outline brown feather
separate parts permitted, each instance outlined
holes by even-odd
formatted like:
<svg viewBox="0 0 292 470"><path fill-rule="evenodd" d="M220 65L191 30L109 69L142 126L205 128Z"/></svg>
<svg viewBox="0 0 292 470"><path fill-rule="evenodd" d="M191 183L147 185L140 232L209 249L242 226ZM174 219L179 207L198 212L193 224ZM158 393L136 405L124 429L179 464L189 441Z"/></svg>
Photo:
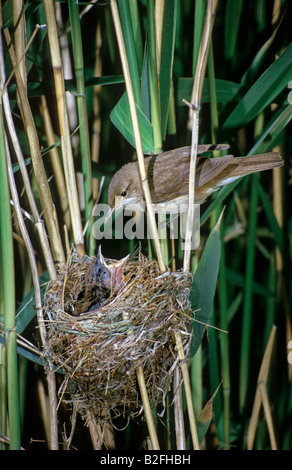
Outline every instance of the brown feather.
<svg viewBox="0 0 292 470"><path fill-rule="evenodd" d="M278 167L283 165L283 160L278 153L273 152L249 157L236 157L229 155L216 158L197 157L196 172L196 185L195 200L201 204L212 192L238 178L245 175ZM145 158L145 167L152 200L153 204L163 204L188 195L189 185L189 172L191 147L187 146ZM133 202L145 205L144 196L140 179L139 167L136 161L123 166L120 170L116 172L109 186L108 199L110 207L114 207L116 197L125 198L125 206L130 198ZM198 145L198 154L211 150L220 150L228 148L228 145Z"/></svg>

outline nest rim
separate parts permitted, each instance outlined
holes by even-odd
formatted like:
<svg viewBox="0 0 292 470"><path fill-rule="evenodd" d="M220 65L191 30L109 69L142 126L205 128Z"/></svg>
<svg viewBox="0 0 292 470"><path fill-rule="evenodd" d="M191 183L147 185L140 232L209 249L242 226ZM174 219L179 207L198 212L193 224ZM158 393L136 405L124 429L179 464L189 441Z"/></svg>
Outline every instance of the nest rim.
<svg viewBox="0 0 292 470"><path fill-rule="evenodd" d="M77 403L81 410L90 407L95 401L95 414L99 414L101 409L106 408L116 411L121 407L126 408L132 413L137 413L137 409L141 409L141 402L136 375L137 367L141 366L144 374L147 391L151 401L157 403L162 401L172 381L173 370L179 361L175 343L174 331L181 334L185 356L188 356L192 334L192 314L188 298L192 277L187 273L160 273L157 262L146 258L140 253L136 260L131 261L129 268L135 275L130 280L123 291L95 310L87 312L75 317L65 310L67 292L70 278L74 286L78 278L81 283L94 258L74 252L71 256L67 268L59 273L56 280L48 284L45 296L44 307L48 340L47 355L54 364L64 372L66 385L61 388L64 397L64 389L68 390L69 401Z"/></svg>

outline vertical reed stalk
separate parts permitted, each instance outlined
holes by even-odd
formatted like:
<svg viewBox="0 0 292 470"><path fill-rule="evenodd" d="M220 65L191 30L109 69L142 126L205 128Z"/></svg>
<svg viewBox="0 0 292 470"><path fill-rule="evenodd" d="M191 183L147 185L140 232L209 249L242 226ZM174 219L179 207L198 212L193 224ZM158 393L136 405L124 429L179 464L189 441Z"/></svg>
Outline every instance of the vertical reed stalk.
<svg viewBox="0 0 292 470"><path fill-rule="evenodd" d="M6 350L6 346L2 345L0 347L0 398L0 426L2 436L7 436L7 425L8 421L7 416L7 369ZM3 286L2 280L0 277L0 307L1 311L4 311L4 299L2 294ZM0 442L0 450L6 450L8 447L5 442ZM1 273L5 270L1 269Z"/></svg>
<svg viewBox="0 0 292 470"><path fill-rule="evenodd" d="M133 23L131 18L130 7L128 1L119 0L118 3L119 7L120 19L123 32L123 37L126 51L129 70L130 73L133 92L135 99L135 103L140 106L141 98L141 87L140 83L141 75L141 69L142 65L137 53L136 42L135 44L134 36Z"/></svg>
<svg viewBox="0 0 292 470"><path fill-rule="evenodd" d="M156 47L157 69L157 73L159 81L159 89L160 87L160 74L161 60L162 38L163 29L164 23L163 24L164 16L165 0L161 0L160 2L155 2L154 8L155 26L155 37Z"/></svg>
<svg viewBox="0 0 292 470"><path fill-rule="evenodd" d="M270 436L270 438L272 449L276 449L277 447L273 424L272 421L271 412L266 388L272 352L274 344L276 331L276 328L273 324L270 334L266 347L258 377L258 384L251 416L248 428L247 437L247 449L252 450L254 443L255 436L258 422L259 418L259 414L261 405L263 404Z"/></svg>
<svg viewBox="0 0 292 470"><path fill-rule="evenodd" d="M6 80L4 59L2 46L0 49L0 78L1 88L4 88L2 97L7 129L19 164L22 177L33 218L38 232L40 241L42 248L44 257L51 279L56 278L56 270L49 243L46 231L45 226L38 212L37 206L35 201L23 155L14 124L12 114L10 107L10 103L7 89L4 85Z"/></svg>
<svg viewBox="0 0 292 470"><path fill-rule="evenodd" d="M13 201L22 237L26 247L32 273L32 277L34 286L35 302L35 307L37 314L38 323L43 349L46 354L47 348L47 342L42 307L42 303L37 263L35 257L34 251L23 217L16 185L14 178L12 166L8 147L6 142L6 150L8 173L11 196ZM50 442L49 444L52 450L58 449L57 406L56 389L55 376L52 365L48 360L48 367L46 374L48 385L48 390L50 405Z"/></svg>
<svg viewBox="0 0 292 470"><path fill-rule="evenodd" d="M19 97L21 101L21 106L24 123L29 143L32 160L38 186L38 190L47 227L54 259L56 263L62 264L65 260L55 207L52 201L51 195L43 162L40 151L39 141L32 113L17 63L11 40L10 33L6 27L4 30L4 35L8 46L11 59L14 69Z"/></svg>
<svg viewBox="0 0 292 470"><path fill-rule="evenodd" d="M85 214L85 220L89 222L89 227L87 239L87 247L92 255L93 254L90 247L91 228L92 224L90 220L93 206L91 159L87 111L84 72L84 67L82 41L80 20L79 15L79 8L78 3L74 0L69 0L69 14L71 29L72 44L77 91L77 107L79 123L80 143L80 149L82 165L82 170L84 182Z"/></svg>
<svg viewBox="0 0 292 470"><path fill-rule="evenodd" d="M194 206L195 194L195 178L197 154L199 131L199 108L202 92L203 83L207 62L208 53L211 37L217 4L217 0L209 0L207 6L206 10L204 26L200 43L192 96L191 114L192 118L192 135L189 180L189 188L188 207L186 227L185 252L184 251L183 270L187 273L190 269L192 234L192 230L195 214ZM182 370L186 391L187 403L194 449L199 449L199 444L193 407L188 370L185 363L182 363ZM180 351L179 343L177 341L177 345Z"/></svg>
<svg viewBox="0 0 292 470"><path fill-rule="evenodd" d="M220 328L224 331L220 333L221 366L222 376L223 400L223 431L224 445L228 450L230 442L230 373L229 350L229 341L228 334L224 333L228 330L228 317L227 313L228 301L227 291L226 274L225 249L224 240L221 241L221 255L218 280L219 278L219 296L220 318Z"/></svg>
<svg viewBox="0 0 292 470"><path fill-rule="evenodd" d="M64 170L69 204L74 241L76 246L76 250L82 254L84 253L84 240L81 219L78 194L76 182L76 177L73 158L68 118L65 97L65 89L60 50L58 38L54 7L52 0L44 0L44 4L47 22L49 44L53 71L55 84L56 99L59 121L61 140L61 147L63 156Z"/></svg>
<svg viewBox="0 0 292 470"><path fill-rule="evenodd" d="M285 279L284 268L283 254L277 245L275 248L275 264L276 274L278 281L278 288L283 304L283 309L285 314L286 328L286 341L288 345L292 339L292 329L291 316L289 313L289 306L287 300L287 287ZM282 168L275 168L273 171L273 209L280 228L283 230L284 219L283 188L283 172ZM292 381L292 369L290 366L288 369L289 380ZM275 151L280 151L280 149L276 147ZM274 6L276 8L277 1Z"/></svg>
<svg viewBox="0 0 292 470"><path fill-rule="evenodd" d="M219 124L218 111L216 93L215 74L214 63L213 46L211 40L210 45L208 59L208 83L209 87L210 105L210 115L211 137L211 142L217 142L217 135L219 128ZM214 157L217 155L216 151L212 153ZM221 153L218 151L218 155Z"/></svg>
<svg viewBox="0 0 292 470"><path fill-rule="evenodd" d="M46 98L43 94L41 97L40 110L42 118L43 124L45 130L47 142L49 147L51 147L50 152L51 162L54 174L60 205L64 219L65 224L68 230L70 229L71 225L66 187L64 175L62 166L58 150L55 146L55 137Z"/></svg>
<svg viewBox="0 0 292 470"><path fill-rule="evenodd" d="M182 374L184 382L185 391L188 413L191 433L193 445L194 450L198 450L200 449L197 431L196 423L193 406L191 389L189 375L188 371L188 367L185 361L184 351L180 335L175 332L175 336L178 352Z"/></svg>
<svg viewBox="0 0 292 470"><path fill-rule="evenodd" d="M131 115L135 139L137 155L139 167L142 186L144 192L148 215L153 236L159 265L162 272L165 271L165 265L161 251L156 223L152 205L150 192L145 167L144 158L138 120L130 73L123 36L120 20L118 8L116 1L111 0L110 4L117 38L125 81L128 96Z"/></svg>
<svg viewBox="0 0 292 470"><path fill-rule="evenodd" d="M176 444L178 450L186 450L184 418L182 399L181 376L181 371L178 365L174 372L174 383L173 387L174 391L174 416L176 436Z"/></svg>
<svg viewBox="0 0 292 470"><path fill-rule="evenodd" d="M207 0L203 0L199 2L195 2L194 15L194 26L193 47L192 68L192 72L195 77L197 63L198 61L198 56L201 40L204 21L203 20L207 3Z"/></svg>
<svg viewBox="0 0 292 470"><path fill-rule="evenodd" d="M94 87L93 110L92 138L91 142L92 162L99 162L100 136L101 127L100 104L100 98L101 86ZM97 25L96 36L95 57L94 76L102 76L102 60L101 51L102 45L101 26L99 21ZM93 181L93 197L94 201L97 199L99 190L98 180L94 178Z"/></svg>
<svg viewBox="0 0 292 470"><path fill-rule="evenodd" d="M130 14L132 25L134 42L136 47L135 48L137 56L139 75L140 77L142 72L143 58L143 46L141 28L139 15L138 0L129 0L129 4Z"/></svg>
<svg viewBox="0 0 292 470"><path fill-rule="evenodd" d="M15 50L16 58L16 62L18 65L21 77L25 88L27 88L26 65L26 58L25 54L26 42L26 28L25 19L24 4L22 0L13 0L13 9L14 31ZM17 100L19 108L21 109L21 101L17 92Z"/></svg>
<svg viewBox="0 0 292 470"><path fill-rule="evenodd" d="M209 48L218 0L208 0L206 9L204 25L200 43L192 93L191 106L190 112L192 125L192 133L191 152L190 167L189 190L189 197L187 217L186 228L186 234L184 258L184 263L183 268L186 273L190 270L191 244L192 240L192 230L195 213L194 207L195 193L195 178L198 142L199 130L199 110L207 61Z"/></svg>
<svg viewBox="0 0 292 470"><path fill-rule="evenodd" d="M140 391L141 395L146 419L153 450L159 450L160 448L158 440L156 433L154 422L148 396L144 378L143 370L141 366L138 367L136 372Z"/></svg>
<svg viewBox="0 0 292 470"><path fill-rule="evenodd" d="M156 33L154 11L154 0L149 0L147 3L147 15L148 33L149 55L149 75L150 87L151 109L151 118L153 129L153 133L155 153L160 153L162 148L161 124L160 117L160 109L159 88L158 71L157 67L158 59L157 61L156 38Z"/></svg>
<svg viewBox="0 0 292 470"><path fill-rule="evenodd" d="M0 182L1 187L0 196L0 249L2 266L0 280L2 287L4 314L4 324L6 347L6 354L7 390L8 410L10 441L10 450L20 450L21 443L20 418L19 398L18 369L15 315L15 290L14 267L12 224L10 209L10 198L5 153L4 130L2 100L1 96L0 105Z"/></svg>
<svg viewBox="0 0 292 470"><path fill-rule="evenodd" d="M251 189L249 220L249 226L247 252L246 270L245 277L244 296L241 343L239 379L239 401L240 411L242 414L246 406L246 403L249 386L250 362L251 334L252 316L253 282L255 262L255 251L256 247L255 243L256 239L257 217L258 196L254 183Z"/></svg>

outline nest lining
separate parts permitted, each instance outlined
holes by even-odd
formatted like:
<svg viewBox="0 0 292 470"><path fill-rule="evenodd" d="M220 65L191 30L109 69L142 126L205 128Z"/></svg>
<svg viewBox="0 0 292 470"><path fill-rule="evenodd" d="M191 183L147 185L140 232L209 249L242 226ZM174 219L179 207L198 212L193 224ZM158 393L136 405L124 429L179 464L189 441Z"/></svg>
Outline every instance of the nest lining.
<svg viewBox="0 0 292 470"><path fill-rule="evenodd" d="M67 269L59 273L58 278L48 285L44 301L44 309L47 325L49 348L47 352L53 362L62 369L65 375L62 391L67 400L77 404L82 415L88 409L97 416L104 409L117 411L121 408L136 412L141 406L140 397L135 372L138 366L142 366L149 399L156 404L162 401L172 379L172 371L178 361L173 331L180 332L186 357L188 353L191 339L192 314L188 298L192 279L190 274L180 273L169 273L161 275L156 260L150 261L141 254L134 260L127 263L124 274L127 283L120 293L114 293L97 309L83 313L78 316L73 315L80 303L88 305L86 296L80 296L95 260L85 255L81 256L74 252L71 257Z"/></svg>

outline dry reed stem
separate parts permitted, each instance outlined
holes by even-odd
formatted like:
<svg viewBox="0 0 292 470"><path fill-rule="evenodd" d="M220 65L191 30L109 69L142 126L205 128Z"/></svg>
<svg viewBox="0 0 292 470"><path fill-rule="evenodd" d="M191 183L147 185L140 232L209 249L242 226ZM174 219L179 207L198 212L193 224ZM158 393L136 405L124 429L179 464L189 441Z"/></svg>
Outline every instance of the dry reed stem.
<svg viewBox="0 0 292 470"><path fill-rule="evenodd" d="M40 110L45 131L46 135L46 139L49 147L52 147L49 152L51 160L54 177L59 197L60 204L65 223L68 229L70 229L71 224L66 187L63 170L58 150L55 146L54 148L55 142L54 132L48 108L46 98L43 94L41 97Z"/></svg>
<svg viewBox="0 0 292 470"><path fill-rule="evenodd" d="M113 20L117 38L125 81L126 88L128 96L131 116L136 145L136 149L140 173L142 187L144 192L145 199L155 246L160 269L163 273L166 269L163 258L159 241L159 237L154 214L145 166L143 150L135 102L127 56L124 42L122 29L116 0L111 0L110 2Z"/></svg>
<svg viewBox="0 0 292 470"><path fill-rule="evenodd" d="M174 372L174 387L173 385L174 393L174 400L175 398L174 407L174 416L176 436L176 442L177 450L186 450L185 435L184 421L183 410L182 400L181 379L181 371L178 365Z"/></svg>
<svg viewBox="0 0 292 470"><path fill-rule="evenodd" d="M93 111L92 109L93 116L91 150L92 148L92 162L99 162L100 142L101 119L100 117L100 99L101 85L94 86L93 107ZM94 69L94 76L102 76L102 43L101 26L99 21L97 25L96 32L95 64ZM99 188L98 179L93 177L93 197L94 201L98 196Z"/></svg>
<svg viewBox="0 0 292 470"><path fill-rule="evenodd" d="M190 115L192 134L189 181L189 199L187 216L186 229L185 249L184 256L184 271L186 272L190 270L191 247L193 223L195 213L194 211L195 189L195 180L197 153L199 130L199 110L208 56L209 49L213 27L218 0L208 0L206 9L204 25L201 38L197 61L191 100Z"/></svg>
<svg viewBox="0 0 292 470"><path fill-rule="evenodd" d="M78 195L75 170L71 143L67 109L66 107L64 79L62 65L54 8L52 0L44 0L45 11L47 22L49 44L54 78L56 95L57 109L59 118L61 141L61 146L64 165L64 169L72 226L74 240L77 251L81 254L84 254L84 241Z"/></svg>
<svg viewBox="0 0 292 470"><path fill-rule="evenodd" d="M14 69L18 91L21 102L21 107L22 115L28 139L30 150L40 198L46 224L49 236L52 251L55 262L60 264L64 263L65 260L55 207L53 203L42 158L40 152L39 141L32 113L24 85L20 74L10 36L9 30L6 27L3 31L9 51L10 56Z"/></svg>
<svg viewBox="0 0 292 470"><path fill-rule="evenodd" d="M47 268L51 279L56 279L56 270L49 244L45 226L40 217L33 194L27 169L17 135L12 116L7 88L2 85L5 83L5 68L4 59L1 47L0 58L0 77L1 87L3 90L3 96L2 94L4 112L6 120L7 129L9 133L11 142L13 146L19 165L29 204L30 208L32 212L33 220L37 229L44 257Z"/></svg>
<svg viewBox="0 0 292 470"><path fill-rule="evenodd" d="M198 144L199 130L199 107L192 107L193 120L192 137L191 153L190 162L189 185L189 192L188 207L186 225L185 247L183 263L183 268L185 272L190 272L191 248L193 232L193 224L195 213L194 201L195 197L195 178L196 164Z"/></svg>
<svg viewBox="0 0 292 470"><path fill-rule="evenodd" d="M189 180L189 197L186 227L185 252L184 253L183 268L184 272L189 272L190 268L192 232L195 210L194 204L195 196L195 180L197 153L199 132L199 109L207 63L208 54L211 38L214 21L218 0L208 0L205 17L204 25L201 38L192 93L192 104L190 108L190 113L192 124L192 135ZM182 362L181 367L186 391L187 405L193 443L194 449L199 449L199 445L195 417L193 407L190 382L188 369L186 364ZM178 351L181 351L180 337L176 336Z"/></svg>
<svg viewBox="0 0 292 470"><path fill-rule="evenodd" d="M47 339L43 316L42 303L37 265L32 244L24 221L20 205L10 157L9 150L7 143L7 139L5 139L9 182L11 194L15 209L16 215L23 239L26 246L28 256L31 269L34 288L35 300L35 306L42 344L45 349L47 348ZM50 446L52 450L57 450L58 448L57 405L55 375L51 363L48 361L48 367L46 372L46 376L48 385L48 393L50 405Z"/></svg>
<svg viewBox="0 0 292 470"><path fill-rule="evenodd" d="M145 383L144 377L143 370L141 366L139 366L136 371L139 387L143 404L143 408L145 415L146 419L152 446L152 450L159 450L160 448L157 436L154 422L148 395Z"/></svg>
<svg viewBox="0 0 292 470"><path fill-rule="evenodd" d="M115 0L111 0L110 2L113 20L117 38L125 81L127 91L132 122L136 145L136 149L142 186L144 194L148 213L159 265L162 272L166 270L159 241L159 237L154 214L145 166L144 157L139 126L136 108L130 73L126 51L122 31L117 3ZM152 445L154 449L159 449L159 445L154 426L153 418L145 384L142 367L138 367L136 372L144 407L145 414Z"/></svg>
<svg viewBox="0 0 292 470"><path fill-rule="evenodd" d="M271 445L273 449L276 449L276 441L273 426L270 407L267 392L267 381L270 364L271 357L275 336L276 331L276 327L273 325L270 335L266 348L258 377L258 384L257 388L252 412L248 429L247 438L247 449L251 450L253 447L261 404L263 404L264 412L267 422Z"/></svg>
<svg viewBox="0 0 292 470"><path fill-rule="evenodd" d="M158 77L160 76L161 58L162 41L162 37L164 22L164 12L165 0L160 0L159 2L155 2L154 9L155 7L155 27L156 47L157 67L157 71ZM159 81L159 88L160 86L160 79Z"/></svg>
<svg viewBox="0 0 292 470"><path fill-rule="evenodd" d="M194 450L200 450L199 442L198 437L197 430L196 421L194 413L192 398L191 388L188 369L187 363L185 362L185 358L184 349L182 344L180 335L175 332L176 343L177 345L179 358L180 360L180 365L184 382L185 391L187 406L190 425L191 434L193 443Z"/></svg>
<svg viewBox="0 0 292 470"><path fill-rule="evenodd" d="M16 61L19 67L20 72L23 82L25 88L27 88L26 65L26 58L25 54L26 42L26 25L25 20L24 5L22 1L17 0L13 0L13 13L14 35L15 47ZM21 109L21 101L17 91L17 102L20 109Z"/></svg>
<svg viewBox="0 0 292 470"><path fill-rule="evenodd" d="M103 426L95 420L96 419L91 411L87 410L87 422L89 427L91 439L92 441L94 450L101 450L103 446L108 450L115 449L115 442L113 428L107 423L105 421Z"/></svg>
<svg viewBox="0 0 292 470"><path fill-rule="evenodd" d="M219 0L208 0L206 11L204 24L199 48L194 80L192 92L191 103L196 106L199 106L200 104L204 81L210 44L217 6ZM190 122L192 122L192 114L190 110Z"/></svg>
<svg viewBox="0 0 292 470"><path fill-rule="evenodd" d="M7 159L8 176L11 195L15 208L17 221L26 247L32 273L32 278L34 287L37 316L43 346L46 346L46 331L44 327L42 311L42 301L41 297L37 265L32 244L27 231L19 201L17 189L14 177L7 139L5 137L5 147ZM48 369L46 375L48 386L48 392L50 407L50 449L58 449L58 434L56 404L56 391L55 376L52 370L50 363L48 363ZM55 275L54 262L50 259L51 254L47 243L47 239L44 228L37 213L34 201L32 197L30 185L27 176L26 169L22 168L22 173L27 184L26 187L32 208L33 208L36 221L36 225L40 235L40 239L43 247L45 257L51 277L54 279ZM23 112L28 120L26 124L31 126L30 132L28 136L37 143L38 141L35 137L36 131L20 73L17 66L15 72L18 84L18 91L21 102L21 108ZM54 226L54 220L52 220L51 232L54 237L56 231L57 242L53 237L52 241L57 243L57 247L54 252L59 260L59 254L63 254L58 243L58 226ZM36 153L32 153L32 157L35 157L35 163L38 168L39 162L39 146L33 147ZM1 81L5 75L4 61L1 57ZM10 47L10 51L14 65L16 64L16 59L14 55L14 51ZM10 110L9 103L6 103L6 116L10 116ZM6 37L10 45L10 36L8 30L6 30ZM41 177L45 178L44 169L40 166ZM15 132L12 120L10 124L13 136ZM18 155L21 168L24 159ZM19 145L18 140L13 139L15 144ZM3 91L4 82L1 82L1 88ZM52 200L48 201L49 209L51 209L50 202ZM1 38L1 55L3 50ZM44 196L43 191L41 196ZM6 94L6 89L4 95Z"/></svg>
<svg viewBox="0 0 292 470"><path fill-rule="evenodd" d="M267 424L270 440L272 450L277 450L277 446L272 417L271 409L268 396L267 390L266 383L260 382L258 385L260 393L261 399L262 405L263 403L264 412Z"/></svg>
<svg viewBox="0 0 292 470"><path fill-rule="evenodd" d="M278 282L280 298L282 299L283 307L284 312L286 321L286 339L287 345L292 338L292 328L287 295L287 289L286 284L283 273L283 259L281 251L278 246L275 246L275 258L276 270L278 274L279 284ZM282 177L283 171L281 168L274 168L273 171L273 209L280 228L283 230L283 181ZM288 363L288 374L290 381L292 378L292 367ZM279 151L279 148L275 148L274 151Z"/></svg>

